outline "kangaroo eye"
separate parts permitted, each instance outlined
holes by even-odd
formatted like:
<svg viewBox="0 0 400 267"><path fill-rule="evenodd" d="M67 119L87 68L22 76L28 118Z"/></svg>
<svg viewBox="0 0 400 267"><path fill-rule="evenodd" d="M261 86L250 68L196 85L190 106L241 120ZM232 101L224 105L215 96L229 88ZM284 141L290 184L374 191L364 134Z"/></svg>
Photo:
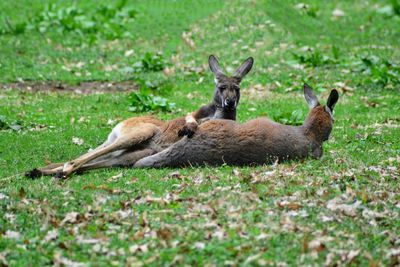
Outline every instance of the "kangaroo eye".
<svg viewBox="0 0 400 267"><path fill-rule="evenodd" d="M219 90L223 91L228 87L224 86L221 86L220 85Z"/></svg>

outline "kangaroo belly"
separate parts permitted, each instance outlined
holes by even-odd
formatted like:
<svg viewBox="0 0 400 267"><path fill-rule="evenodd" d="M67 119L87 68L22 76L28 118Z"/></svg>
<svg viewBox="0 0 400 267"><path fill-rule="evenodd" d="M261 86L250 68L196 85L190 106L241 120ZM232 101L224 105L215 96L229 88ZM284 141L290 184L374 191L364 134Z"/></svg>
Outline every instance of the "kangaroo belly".
<svg viewBox="0 0 400 267"><path fill-rule="evenodd" d="M271 163L277 160L281 161L306 157L312 149L310 143L300 130L297 130L288 126L277 126L265 120L257 120L242 125L229 121L215 120L201 125L193 137L189 138L185 137L161 152L142 160L135 165L137 167L172 167L188 165L220 165L225 163L229 165L245 165Z"/></svg>

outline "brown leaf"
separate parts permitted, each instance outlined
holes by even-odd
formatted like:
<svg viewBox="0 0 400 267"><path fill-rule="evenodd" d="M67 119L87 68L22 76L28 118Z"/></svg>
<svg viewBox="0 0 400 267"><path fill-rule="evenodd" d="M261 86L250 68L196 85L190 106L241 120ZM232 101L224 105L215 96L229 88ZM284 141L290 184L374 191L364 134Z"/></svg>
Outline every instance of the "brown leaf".
<svg viewBox="0 0 400 267"><path fill-rule="evenodd" d="M62 221L61 220L61 225L66 225L64 224L69 223L73 224L78 222L79 220L80 214L77 212L70 212L68 213L67 213Z"/></svg>
<svg viewBox="0 0 400 267"><path fill-rule="evenodd" d="M327 205L326 205L329 210L335 211L339 211L343 213L344 215L348 216L353 217L357 216L357 210L361 203L362 202L356 201L355 203L351 204L345 204L340 202L342 201L338 198L335 198L328 201Z"/></svg>
<svg viewBox="0 0 400 267"><path fill-rule="evenodd" d="M178 179L182 179L183 177L180 173L179 171L175 171L171 173L168 175L168 177Z"/></svg>
<svg viewBox="0 0 400 267"><path fill-rule="evenodd" d="M297 210L301 208L302 206L301 204L296 202L283 201L279 202L280 201L276 202L277 206L281 208L287 208L291 210Z"/></svg>
<svg viewBox="0 0 400 267"><path fill-rule="evenodd" d="M359 255L360 251L361 250L351 250L347 253L346 258L347 264L349 264Z"/></svg>
<svg viewBox="0 0 400 267"><path fill-rule="evenodd" d="M169 229L165 228L163 228L161 229L156 231L157 235L157 237L162 239L166 241L169 241L172 237L172 233Z"/></svg>
<svg viewBox="0 0 400 267"><path fill-rule="evenodd" d="M102 185L96 186L92 184L90 184L82 187L85 191L86 189L99 190L104 190L111 194L120 194L128 191L124 191L119 189L113 189L109 188L105 185L104 184Z"/></svg>
<svg viewBox="0 0 400 267"><path fill-rule="evenodd" d="M107 182L111 182L119 180L119 178L123 177L123 173L118 173L120 174L115 175L108 179L107 178Z"/></svg>
<svg viewBox="0 0 400 267"><path fill-rule="evenodd" d="M142 227L146 227L149 223L147 217L147 212L143 212L140 218L139 222Z"/></svg>
<svg viewBox="0 0 400 267"><path fill-rule="evenodd" d="M323 237L318 237L315 239L309 242L308 245L309 249L318 252L320 252L326 249L326 243L332 241L333 239L332 237L326 236L321 236Z"/></svg>
<svg viewBox="0 0 400 267"><path fill-rule="evenodd" d="M57 251L54 253L53 264L56 266L76 267L81 267L86 266L86 264L78 262L75 262L66 258L61 255L61 252Z"/></svg>
<svg viewBox="0 0 400 267"><path fill-rule="evenodd" d="M76 137L73 137L72 140L73 143L80 146L84 143L84 140L80 138Z"/></svg>
<svg viewBox="0 0 400 267"><path fill-rule="evenodd" d="M136 252L140 252L144 253L148 252L148 248L147 244L139 245L135 245L137 244L130 246L129 248L129 252L133 254L138 253Z"/></svg>
<svg viewBox="0 0 400 267"><path fill-rule="evenodd" d="M17 240L21 238L21 234L20 233L15 231L8 230L1 236L4 238L11 239L15 239Z"/></svg>
<svg viewBox="0 0 400 267"><path fill-rule="evenodd" d="M307 253L309 249L309 241L308 236L304 236L304 237L302 241L302 247L301 249L302 253Z"/></svg>
<svg viewBox="0 0 400 267"><path fill-rule="evenodd" d="M67 250L69 249L69 245L68 247L64 242L60 242L58 245L58 247L62 249Z"/></svg>
<svg viewBox="0 0 400 267"><path fill-rule="evenodd" d="M175 75L176 69L175 71L175 67L170 67L172 68L166 67L165 67L163 71L164 75L168 77Z"/></svg>
<svg viewBox="0 0 400 267"><path fill-rule="evenodd" d="M24 188L22 187L20 187L19 192L18 194L20 198L25 198L26 196L26 192Z"/></svg>
<svg viewBox="0 0 400 267"><path fill-rule="evenodd" d="M46 243L51 242L49 241L53 240L57 239L58 235L58 231L57 229L53 229L53 230L47 232L46 236L44 237L43 242Z"/></svg>

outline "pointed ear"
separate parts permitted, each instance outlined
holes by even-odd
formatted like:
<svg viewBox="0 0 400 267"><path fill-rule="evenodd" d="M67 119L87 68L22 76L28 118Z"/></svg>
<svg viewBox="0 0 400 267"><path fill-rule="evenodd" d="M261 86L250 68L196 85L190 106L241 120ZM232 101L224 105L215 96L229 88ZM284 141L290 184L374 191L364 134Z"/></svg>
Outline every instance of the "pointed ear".
<svg viewBox="0 0 400 267"><path fill-rule="evenodd" d="M338 100L339 99L339 95L337 90L335 89L333 89L330 94L328 98L326 106L327 105L330 109L332 111L333 111L334 107Z"/></svg>
<svg viewBox="0 0 400 267"><path fill-rule="evenodd" d="M245 75L249 73L252 68L254 61L255 60L251 57L247 58L242 64L236 71L234 75L234 77L236 77L240 79L241 80Z"/></svg>
<svg viewBox="0 0 400 267"><path fill-rule="evenodd" d="M221 68L218 61L214 55L210 55L209 58L209 65L211 70L215 75L217 78L221 76L224 76L224 74Z"/></svg>
<svg viewBox="0 0 400 267"><path fill-rule="evenodd" d="M304 84L303 88L304 92L304 95L306 100L308 104L311 109L319 105L319 102L317 98L314 94L311 87L307 84Z"/></svg>

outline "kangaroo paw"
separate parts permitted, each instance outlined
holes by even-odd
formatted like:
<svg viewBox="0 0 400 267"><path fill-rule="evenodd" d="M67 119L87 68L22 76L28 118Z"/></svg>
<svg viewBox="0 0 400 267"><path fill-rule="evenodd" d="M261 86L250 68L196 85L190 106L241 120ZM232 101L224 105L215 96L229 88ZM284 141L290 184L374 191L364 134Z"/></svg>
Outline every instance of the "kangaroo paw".
<svg viewBox="0 0 400 267"><path fill-rule="evenodd" d="M190 138L192 137L197 129L198 125L197 123L186 123L183 128L178 131L178 135L179 137L188 136Z"/></svg>

